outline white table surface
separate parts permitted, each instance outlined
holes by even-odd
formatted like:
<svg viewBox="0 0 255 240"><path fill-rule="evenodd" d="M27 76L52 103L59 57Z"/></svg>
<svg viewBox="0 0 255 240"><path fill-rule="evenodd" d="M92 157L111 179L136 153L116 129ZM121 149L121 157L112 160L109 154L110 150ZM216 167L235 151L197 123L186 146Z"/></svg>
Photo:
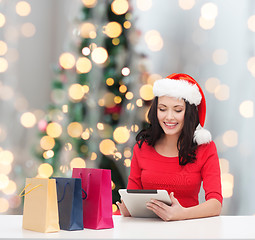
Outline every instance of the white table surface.
<svg viewBox="0 0 255 240"><path fill-rule="evenodd" d="M22 229L22 215L0 215L0 239L243 239L255 239L255 216L224 216L207 218L181 221L165 222L159 219L147 218L127 218L120 216L113 216L114 222L114 229L96 230L85 229L80 231L65 231L61 230L55 233L40 233Z"/></svg>

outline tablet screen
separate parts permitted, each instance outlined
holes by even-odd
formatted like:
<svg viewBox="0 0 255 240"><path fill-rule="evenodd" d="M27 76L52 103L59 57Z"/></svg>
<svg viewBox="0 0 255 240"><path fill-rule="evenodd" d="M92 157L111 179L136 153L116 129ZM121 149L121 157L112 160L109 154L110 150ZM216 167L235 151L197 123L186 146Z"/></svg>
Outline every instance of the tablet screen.
<svg viewBox="0 0 255 240"><path fill-rule="evenodd" d="M170 197L167 191L165 190L140 190L134 189L136 190L130 189L121 189L120 188L119 193L128 210L132 217L158 217L154 212L148 209L147 210L146 203L148 202L152 199L156 199L165 203L171 206L171 202Z"/></svg>

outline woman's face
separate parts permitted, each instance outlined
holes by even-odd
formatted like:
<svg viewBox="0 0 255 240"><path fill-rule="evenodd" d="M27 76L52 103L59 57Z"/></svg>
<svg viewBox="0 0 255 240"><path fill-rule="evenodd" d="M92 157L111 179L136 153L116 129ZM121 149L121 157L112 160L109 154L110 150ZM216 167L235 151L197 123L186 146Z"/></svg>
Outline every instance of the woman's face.
<svg viewBox="0 0 255 240"><path fill-rule="evenodd" d="M184 100L175 98L174 97L162 96L163 97L158 97L158 100L157 115L159 123L163 130L166 135L177 135L179 136L182 130L184 124L184 120L186 105Z"/></svg>

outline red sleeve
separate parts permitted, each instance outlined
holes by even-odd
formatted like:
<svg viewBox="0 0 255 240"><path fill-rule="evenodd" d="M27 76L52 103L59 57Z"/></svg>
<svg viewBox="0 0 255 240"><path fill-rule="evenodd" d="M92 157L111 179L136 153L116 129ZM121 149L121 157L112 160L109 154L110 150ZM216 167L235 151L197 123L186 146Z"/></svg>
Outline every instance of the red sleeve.
<svg viewBox="0 0 255 240"><path fill-rule="evenodd" d="M137 152L141 149L139 149L137 144L136 144L133 149L133 154L131 162L130 176L129 174L127 189L142 189L141 178L141 169L139 165L137 154Z"/></svg>
<svg viewBox="0 0 255 240"><path fill-rule="evenodd" d="M220 169L219 160L216 147L214 142L211 142L206 149L202 157L206 160L203 161L205 161L201 171L203 182L203 187L205 191L205 199L208 200L213 198L216 199L222 204L223 200L222 193L221 184L221 180Z"/></svg>

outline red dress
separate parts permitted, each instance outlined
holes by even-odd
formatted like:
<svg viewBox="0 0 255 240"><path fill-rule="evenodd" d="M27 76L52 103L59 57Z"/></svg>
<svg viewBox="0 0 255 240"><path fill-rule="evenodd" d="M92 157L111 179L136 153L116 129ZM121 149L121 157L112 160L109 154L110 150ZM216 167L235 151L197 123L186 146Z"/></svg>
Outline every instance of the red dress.
<svg viewBox="0 0 255 240"><path fill-rule="evenodd" d="M184 166L179 165L179 161L178 157L165 157L156 152L153 146L149 146L145 141L140 149L137 144L134 146L130 175L128 179L128 184L127 189L164 189L168 191L168 193L173 192L175 196L183 207L191 207L199 204L198 196L202 180L203 182L203 187L205 191L205 198L206 200L214 198L222 203L223 198L221 191L221 178L220 173L219 160L215 144L213 141L208 144L199 145L197 149L196 160L194 163L189 163Z"/></svg>

